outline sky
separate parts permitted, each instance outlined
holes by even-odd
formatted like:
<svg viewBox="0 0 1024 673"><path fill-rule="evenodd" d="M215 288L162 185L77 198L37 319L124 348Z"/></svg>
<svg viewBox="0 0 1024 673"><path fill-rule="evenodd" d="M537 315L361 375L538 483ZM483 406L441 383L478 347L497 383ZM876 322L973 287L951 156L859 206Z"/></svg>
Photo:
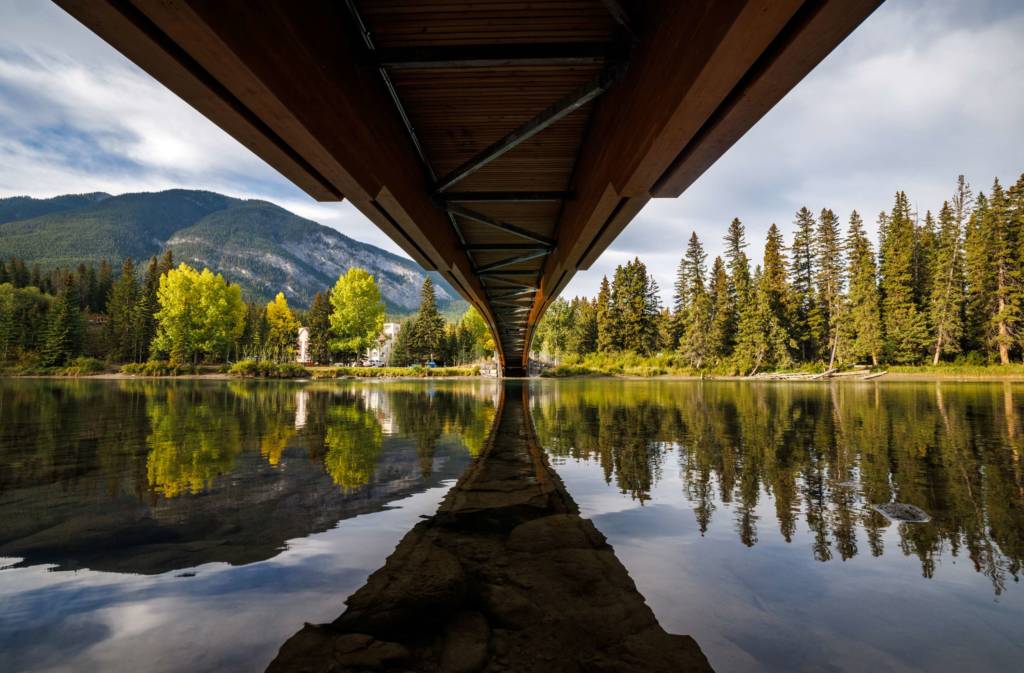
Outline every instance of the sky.
<svg viewBox="0 0 1024 673"><path fill-rule="evenodd" d="M891 208L894 192L902 188L920 213L938 210L962 172L976 191L987 190L995 177L1012 184L1024 169L1024 1L891 0L882 6L678 199L653 199L590 269L577 274L563 295L595 295L602 276L636 256L644 261L657 280L668 304L675 270L691 232L696 231L712 259L723 252L722 236L731 219L738 216L747 226L748 254L758 263L768 227L777 222L789 241L795 211L804 205L816 212L828 206L845 222L854 208L871 224L879 211ZM0 196L27 195L38 197L97 191L120 193L183 187L267 200L361 240L404 255L394 243L347 202L319 204L48 0L0 0Z"/></svg>

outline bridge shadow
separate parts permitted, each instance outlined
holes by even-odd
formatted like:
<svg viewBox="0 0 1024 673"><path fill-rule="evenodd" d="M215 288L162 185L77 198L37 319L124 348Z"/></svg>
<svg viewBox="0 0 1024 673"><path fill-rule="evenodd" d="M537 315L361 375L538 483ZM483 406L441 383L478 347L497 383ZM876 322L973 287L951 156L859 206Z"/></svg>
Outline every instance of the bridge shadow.
<svg viewBox="0 0 1024 673"><path fill-rule="evenodd" d="M317 673L377 670L474 672L633 671L707 672L712 670L693 638L664 632L604 536L580 512L557 475L549 466L535 436L529 412L527 383L507 380L494 424L483 451L445 498L436 514L419 523L406 535L389 558L347 602L347 610L331 624L307 625L283 645L267 673Z"/></svg>

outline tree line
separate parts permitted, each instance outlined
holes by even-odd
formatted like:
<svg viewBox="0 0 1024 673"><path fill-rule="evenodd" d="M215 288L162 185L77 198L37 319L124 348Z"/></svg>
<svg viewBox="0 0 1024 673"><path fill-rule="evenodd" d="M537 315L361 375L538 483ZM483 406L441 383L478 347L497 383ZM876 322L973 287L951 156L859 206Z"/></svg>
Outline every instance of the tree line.
<svg viewBox="0 0 1024 673"><path fill-rule="evenodd" d="M240 287L208 269L197 270L185 264L176 264L169 250L159 257L152 257L144 269L138 269L133 259L125 259L117 275L105 260L98 268L81 264L75 269L61 268L44 273L37 264L30 271L21 259L0 262L0 363L12 363L20 369L61 367L84 355L117 364L161 359L178 366L246 360L294 361L299 327L304 323L309 331L309 357L314 364L359 360L379 337L385 318L385 306L375 280L366 270L355 267L340 276L334 286L316 294L308 311L293 311L282 292L267 304L244 301ZM435 360L441 364L459 364L481 358L494 348L482 318L472 307L455 325L449 325L437 310L433 284L429 277L423 282L421 309L400 328L394 364L412 364Z"/></svg>
<svg viewBox="0 0 1024 673"><path fill-rule="evenodd" d="M1024 175L1008 189L996 179L988 193L975 194L961 175L951 195L936 212L916 213L904 191L896 192L892 209L877 216L877 251L857 210L850 213L844 232L838 214L826 207L816 214L804 206L795 214L793 234L788 247L778 226L770 225L761 264L750 267L744 223L734 218L725 235L725 253L707 266L707 255L696 232L691 235L676 273L672 307L661 307L657 284L639 258L617 268L611 283L604 277L597 297L555 301L538 326L533 345L534 353L556 356L629 351L645 355L673 351L694 369L716 368L746 373L811 363L831 367L853 364L924 364L959 358L972 364L1007 363L1024 356Z"/></svg>

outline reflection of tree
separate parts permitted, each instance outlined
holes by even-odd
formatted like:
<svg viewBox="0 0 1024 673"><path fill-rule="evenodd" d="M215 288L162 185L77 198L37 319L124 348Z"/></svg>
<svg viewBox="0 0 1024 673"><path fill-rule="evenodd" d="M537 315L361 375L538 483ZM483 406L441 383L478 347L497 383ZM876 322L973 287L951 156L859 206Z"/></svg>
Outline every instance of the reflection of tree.
<svg viewBox="0 0 1024 673"><path fill-rule="evenodd" d="M223 392L190 387L167 387L161 393L149 396L147 409L152 431L147 440L150 450L147 460L147 474L149 486L166 497L174 497L184 493L196 494L211 487L215 478L230 472L241 449L242 435L238 419L227 407Z"/></svg>
<svg viewBox="0 0 1024 673"><path fill-rule="evenodd" d="M328 409L325 442L327 449L324 459L325 469L337 485L347 492L355 490L369 483L373 476L382 445L382 429L376 418L362 406L356 397L347 394Z"/></svg>
<svg viewBox="0 0 1024 673"><path fill-rule="evenodd" d="M872 555L883 554L883 532L891 523L868 506L896 500L916 505L933 515L931 523L898 526L900 552L919 558L924 576L933 575L940 554L966 555L1001 593L1008 578L1018 578L1024 553L1024 477L1020 457L1024 445L1019 417L1022 393L1020 386L946 384L824 385L726 383L690 384L615 382L561 382L557 387L539 386L532 412L540 439L553 455L599 461L608 481L633 497L644 501L659 478L666 446L678 450L685 493L692 503L699 529L706 532L721 505L731 510L739 539L748 546L758 542L756 507L763 493L772 496L779 533L791 542L803 518L816 560L850 559L860 551L858 536L862 534Z"/></svg>

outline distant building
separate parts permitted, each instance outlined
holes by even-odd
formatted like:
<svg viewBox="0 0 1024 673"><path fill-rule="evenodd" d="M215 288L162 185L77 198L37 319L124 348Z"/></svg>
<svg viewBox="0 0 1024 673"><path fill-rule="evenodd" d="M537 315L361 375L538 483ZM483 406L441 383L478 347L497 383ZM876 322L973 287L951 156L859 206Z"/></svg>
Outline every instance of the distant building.
<svg viewBox="0 0 1024 673"><path fill-rule="evenodd" d="M374 344L366 352L366 361L372 365L387 365L390 361L393 349L400 327L400 323L390 322L385 322L383 327Z"/></svg>
<svg viewBox="0 0 1024 673"><path fill-rule="evenodd" d="M301 364L305 364L310 362L309 351L309 329L304 326L299 328L297 343L297 362Z"/></svg>

